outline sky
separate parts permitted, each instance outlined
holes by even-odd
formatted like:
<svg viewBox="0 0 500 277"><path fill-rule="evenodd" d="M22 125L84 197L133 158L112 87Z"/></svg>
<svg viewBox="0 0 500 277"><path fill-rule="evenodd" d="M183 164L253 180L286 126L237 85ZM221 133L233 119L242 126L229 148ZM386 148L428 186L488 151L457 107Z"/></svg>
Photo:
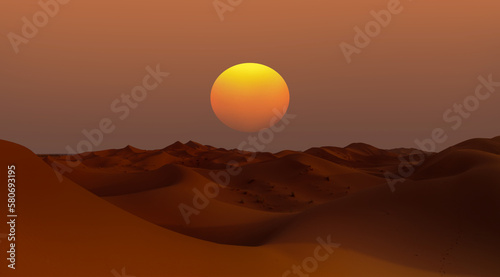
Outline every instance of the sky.
<svg viewBox="0 0 500 277"><path fill-rule="evenodd" d="M219 147L235 148L255 134L235 131L219 121L210 107L210 91L215 80L227 67L246 62L262 63L276 70L286 81L290 91L289 113L294 118L265 145L265 150L274 152L285 149L302 150L316 146L344 146L356 142L365 142L381 148L415 147L415 140L431 139L436 128L442 129L446 137L436 144L439 150L470 138L499 136L500 95L483 87L484 100L473 100L481 76L500 82L500 31L499 2L495 0L464 1L407 0L271 1L258 0L226 1L115 0L49 1L45 9L35 0L0 2L0 92L0 138L22 144L37 153L66 153L68 147L75 149L82 140L88 140L81 131L104 127L108 131L92 150L119 148L129 145L145 149L158 149L178 141L194 141ZM144 78L157 69L168 73L154 89L147 90L126 114L122 99L143 84ZM364 30L368 23L373 36L355 43L356 27ZM374 14L386 15L389 10L391 18L380 23L374 24ZM464 104L465 99L470 110L456 112L453 105ZM36 31L27 27L24 18L39 25ZM148 85L152 88L156 79L150 77ZM353 53L346 58L346 44Z"/></svg>

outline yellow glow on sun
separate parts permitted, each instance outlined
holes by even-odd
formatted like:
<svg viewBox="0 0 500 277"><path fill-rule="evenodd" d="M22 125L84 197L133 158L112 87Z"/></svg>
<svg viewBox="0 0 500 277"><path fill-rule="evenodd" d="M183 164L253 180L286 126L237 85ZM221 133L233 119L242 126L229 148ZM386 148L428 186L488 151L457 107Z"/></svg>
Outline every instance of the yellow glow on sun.
<svg viewBox="0 0 500 277"><path fill-rule="evenodd" d="M270 127L281 119L277 115L276 110L282 115L287 110L289 103L289 89L284 79L273 69L264 65L255 63L244 63L232 67L223 72L217 79L212 87L211 96L211 102L212 108L218 118L226 125L236 130L246 132L253 132Z"/></svg>

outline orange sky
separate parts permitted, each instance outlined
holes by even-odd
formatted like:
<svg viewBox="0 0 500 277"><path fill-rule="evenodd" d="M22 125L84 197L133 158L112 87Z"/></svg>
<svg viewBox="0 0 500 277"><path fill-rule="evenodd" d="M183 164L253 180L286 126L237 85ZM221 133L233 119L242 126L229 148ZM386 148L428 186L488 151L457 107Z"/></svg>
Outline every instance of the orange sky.
<svg viewBox="0 0 500 277"><path fill-rule="evenodd" d="M15 53L7 36L11 31L20 35L23 15L31 19L39 9L38 0L0 2L1 39L0 91L2 92L0 138L20 143L39 153L62 153L67 145L75 145L84 138L81 131L98 127L101 118L111 118L116 126L115 131L107 135L98 149L123 147L128 144L141 148L161 148L177 140L194 140L206 144L230 148L237 147L248 135L228 128L217 119L210 106L210 90L217 76L231 66L245 62L254 62L268 65L281 74L288 84L291 93L289 112L297 116L283 132L278 134L266 150L299 149L322 145L342 146L360 141L387 148L413 145L414 139L430 137L431 130L439 126L450 134L445 146L473 137L490 137L499 135L498 126L500 95L495 93L454 132L442 118L445 111L473 93L478 83L477 76L493 74L493 79L500 81L500 31L499 2L495 0L453 1L417 0L400 2L403 9L359 55L353 55L351 64L347 63L339 47L340 42L353 43L354 26L363 26L372 19L371 12L387 8L388 0L296 1L245 0L231 12L224 14L224 22L220 21L211 1L109 0L72 1L60 7L60 11L32 38ZM110 109L110 103L141 83L146 73L145 67L158 65L170 74L123 122Z"/></svg>

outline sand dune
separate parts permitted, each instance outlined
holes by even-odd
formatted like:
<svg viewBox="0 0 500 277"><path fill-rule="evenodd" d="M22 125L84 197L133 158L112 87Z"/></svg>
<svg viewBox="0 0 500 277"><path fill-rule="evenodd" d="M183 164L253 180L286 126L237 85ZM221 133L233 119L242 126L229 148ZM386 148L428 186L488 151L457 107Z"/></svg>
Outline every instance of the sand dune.
<svg viewBox="0 0 500 277"><path fill-rule="evenodd" d="M338 164L324 158L300 152L290 151L285 155L266 153L258 153L253 159L251 153L205 146L192 141L185 144L177 142L161 150L145 151L128 146L123 149L112 150L96 154L86 153L82 155L82 164L65 176L100 196L115 196L162 187L181 182L185 184L202 186L212 181L210 174L226 169L228 161L237 161L242 169L242 173L231 178L229 188L222 191L217 200L224 202L258 210L280 212L297 212L373 185L385 183L377 169L375 176L372 172L355 169L343 164ZM67 156L50 156L45 158L48 163L55 161L64 164ZM385 155L393 157L391 161L394 167L399 162L392 153L381 150ZM185 176L200 175L206 179L185 181ZM372 158L369 154L360 154Z"/></svg>
<svg viewBox="0 0 500 277"><path fill-rule="evenodd" d="M65 156L42 156L43 160L23 147L6 141L0 141L1 165L15 164L18 176L19 213L18 234L18 269L13 272L1 267L2 276L113 276L124 267L129 276L280 276L315 253L319 238L340 244L309 276L499 276L498 251L500 244L500 174L499 137L490 140L484 139L468 141L429 157L412 178L391 191L377 172L382 168L396 166L394 157L410 150L378 150L368 146L357 144L342 148L320 147L345 162L334 163L329 157L294 151L262 155L260 160L249 160L246 153L203 146L192 142L155 151L148 151L127 147L123 149L96 152L85 155L82 163L60 183L47 163L64 160ZM242 172L231 178L231 183L187 224L178 210L178 204L192 202L193 188L201 190L210 179L212 168L219 163L210 159L226 157L242 158ZM207 157L205 163L186 163L200 158ZM374 156L380 158L385 165L377 167Z"/></svg>
<svg viewBox="0 0 500 277"><path fill-rule="evenodd" d="M466 141L451 147L439 153L428 158L424 164L418 168L416 173L411 177L414 179L423 179L436 178L456 175L474 168L490 165L500 164L500 142L498 138L492 139L474 139Z"/></svg>
<svg viewBox="0 0 500 277"><path fill-rule="evenodd" d="M394 195L385 188L379 187L337 200L304 212L290 221L290 225L283 227L281 233L277 233L271 241L277 244L288 244L311 243L314 236L320 232L322 236L330 234L338 241L342 242L342 248L356 252L350 257L358 259L355 263L364 267L349 266L346 276L389 276L393 269L379 268L373 262L372 257L401 265L407 268L418 268L429 273L437 272L443 275L484 276L499 276L500 270L498 264L500 241L500 223L500 205L498 199L500 195L500 165L480 167L452 177L417 182L409 181L400 187ZM336 260L338 268L350 260L340 259ZM364 266L372 269L371 273L366 273ZM407 276L404 270L400 276ZM427 276L423 273L414 276Z"/></svg>
<svg viewBox="0 0 500 277"><path fill-rule="evenodd" d="M0 141L1 164L5 169L8 164L15 164L18 175L18 179L19 215L17 238L18 265L15 271L9 270L5 265L0 268L1 276L115 276L110 272L114 269L120 272L124 266L130 276L219 276L223 275L254 276L275 276L281 274L281 268L287 268L293 261L286 254L270 249L222 245L191 238L168 230L136 217L98 197L66 179L60 184L51 168L26 148L6 141ZM1 226L0 233L6 233L5 226ZM250 261L261 266L249 266ZM2 241L1 247L5 249Z"/></svg>

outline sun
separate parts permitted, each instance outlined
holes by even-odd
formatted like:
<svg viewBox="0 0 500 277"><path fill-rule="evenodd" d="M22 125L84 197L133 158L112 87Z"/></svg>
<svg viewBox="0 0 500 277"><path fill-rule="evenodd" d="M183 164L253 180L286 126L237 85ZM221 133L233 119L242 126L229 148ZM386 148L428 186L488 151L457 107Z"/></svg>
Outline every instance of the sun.
<svg viewBox="0 0 500 277"><path fill-rule="evenodd" d="M255 132L272 126L278 122L288 109L290 97L288 87L285 81L278 72L267 66L256 63L244 63L233 66L226 70L218 77L213 85L211 92L211 102L212 108L219 120L229 127L242 132Z"/></svg>

